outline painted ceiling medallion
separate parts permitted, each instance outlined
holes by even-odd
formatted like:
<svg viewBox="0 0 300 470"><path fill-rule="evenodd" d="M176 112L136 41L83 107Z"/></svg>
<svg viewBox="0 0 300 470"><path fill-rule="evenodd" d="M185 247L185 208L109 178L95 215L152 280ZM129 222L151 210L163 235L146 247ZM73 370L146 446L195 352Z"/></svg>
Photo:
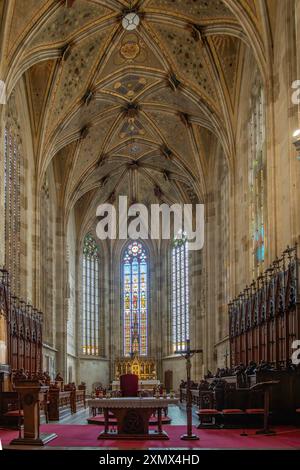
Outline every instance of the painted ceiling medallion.
<svg viewBox="0 0 300 470"><path fill-rule="evenodd" d="M129 60L133 60L139 55L140 51L140 47L138 43L137 42L129 41L127 43L123 44L120 50L120 53L123 58Z"/></svg>
<svg viewBox="0 0 300 470"><path fill-rule="evenodd" d="M140 22L140 18L139 17L136 13L132 12L131 13L127 13L123 18L122 23L123 28L128 31L132 31L136 29Z"/></svg>
<svg viewBox="0 0 300 470"><path fill-rule="evenodd" d="M125 63L130 63L135 62L142 63L146 63L147 59L146 45L143 40L140 39L137 33L133 32L128 32L130 33L126 33L122 39L117 51L117 55L115 56L114 61L116 65L122 65Z"/></svg>
<svg viewBox="0 0 300 470"><path fill-rule="evenodd" d="M117 81L114 85L114 90L123 96L125 96L129 98L132 98L138 93L144 89L147 83L147 80L143 77L138 77L133 75L129 75Z"/></svg>

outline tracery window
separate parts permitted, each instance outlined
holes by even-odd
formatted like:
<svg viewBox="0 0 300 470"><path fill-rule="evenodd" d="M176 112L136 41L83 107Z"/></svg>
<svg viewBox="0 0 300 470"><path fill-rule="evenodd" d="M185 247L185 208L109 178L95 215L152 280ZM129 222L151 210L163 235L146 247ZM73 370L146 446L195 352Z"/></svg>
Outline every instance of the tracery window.
<svg viewBox="0 0 300 470"><path fill-rule="evenodd" d="M41 216L40 221L40 254L41 268L40 272L41 280L40 287L41 285L41 307L44 314L44 339L46 343L52 344L54 338L53 337L53 243L52 230L51 230L53 222L51 213L50 194L48 180L46 176L41 191L41 198L40 202L41 206L40 211Z"/></svg>
<svg viewBox="0 0 300 470"><path fill-rule="evenodd" d="M249 163L250 169L249 173L251 194L250 199L250 212L251 226L252 248L253 270L254 275L258 274L265 257L265 229L264 198L265 156L265 104L263 88L256 85L256 89L252 97L251 115L249 125Z"/></svg>
<svg viewBox="0 0 300 470"><path fill-rule="evenodd" d="M172 330L172 341L174 351L181 351L186 349L187 338L189 340L189 261L188 242L183 236L182 239L175 239L173 243L171 254L171 308Z"/></svg>
<svg viewBox="0 0 300 470"><path fill-rule="evenodd" d="M6 248L5 259L5 264L10 274L10 281L13 292L18 295L20 286L20 226L20 164L21 158L17 139L13 132L6 128L4 136L4 184L5 206L5 244Z"/></svg>
<svg viewBox="0 0 300 470"><path fill-rule="evenodd" d="M227 324L226 311L229 298L229 227L229 201L230 197L229 192L229 176L228 167L225 160L220 158L216 182L219 189L218 197L219 203L217 207L218 235L216 247L218 251L217 260L218 258L218 268L219 274L218 278L219 288L219 293L218 297L220 305L216 330L217 337L221 340L226 336L228 327Z"/></svg>
<svg viewBox="0 0 300 470"><path fill-rule="evenodd" d="M148 352L148 299L149 293L148 278L149 268L147 251L141 242L137 241L133 241L128 245L123 254L121 262L122 280L122 299L123 321L123 352L124 356L128 356L136 354L142 356L146 356Z"/></svg>
<svg viewBox="0 0 300 470"><path fill-rule="evenodd" d="M99 253L99 248L95 240L91 234L87 234L84 239L82 263L82 294L83 298L82 307L83 311L82 320L82 353L85 355L90 355L95 356L99 355L100 331L100 310L99 279L99 264L100 260Z"/></svg>

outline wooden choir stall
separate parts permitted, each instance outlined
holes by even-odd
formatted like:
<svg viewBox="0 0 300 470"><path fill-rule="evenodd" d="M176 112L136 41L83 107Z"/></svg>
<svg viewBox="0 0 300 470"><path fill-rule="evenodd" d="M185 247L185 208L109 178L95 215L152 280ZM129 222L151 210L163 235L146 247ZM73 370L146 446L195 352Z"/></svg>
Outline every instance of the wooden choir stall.
<svg viewBox="0 0 300 470"><path fill-rule="evenodd" d="M288 247L277 260L234 300L229 305L228 311L229 316L230 367L226 366L213 374L209 371L199 383L191 382L191 394L194 405L198 406L199 427L211 427L252 426L262 428L262 434L270 434L269 420L274 424L297 424L299 420L300 398L300 366L292 362L291 358L294 351L293 342L300 338L299 277L299 260L297 254L297 247ZM186 383L182 381L180 388L180 402L186 401L187 397Z"/></svg>
<svg viewBox="0 0 300 470"><path fill-rule="evenodd" d="M236 298L229 305L229 313L231 357L231 367L240 363L248 364L250 360L259 363L266 360L277 368L284 368L288 363L292 354L292 345L293 341L300 338L300 323L298 277L299 261L297 255L297 247L292 248L288 247L283 253L281 257L275 260L272 265Z"/></svg>
<svg viewBox="0 0 300 470"><path fill-rule="evenodd" d="M32 374L42 369L42 321L43 323L42 313L31 305L11 294L9 284L9 275L7 271L3 269L0 272L0 363L9 365L11 370L23 369L27 373Z"/></svg>
<svg viewBox="0 0 300 470"><path fill-rule="evenodd" d="M57 374L56 379L52 382L48 373L42 371L42 333L43 315L36 308L12 295L10 290L9 273L3 268L0 272L0 425L20 430L20 436L12 443L17 444L42 445L54 436L40 436L39 429L41 418L46 421L57 421L63 416L69 413L76 413L79 408L86 406L86 387L84 382L77 387L73 384L64 384L61 375Z"/></svg>

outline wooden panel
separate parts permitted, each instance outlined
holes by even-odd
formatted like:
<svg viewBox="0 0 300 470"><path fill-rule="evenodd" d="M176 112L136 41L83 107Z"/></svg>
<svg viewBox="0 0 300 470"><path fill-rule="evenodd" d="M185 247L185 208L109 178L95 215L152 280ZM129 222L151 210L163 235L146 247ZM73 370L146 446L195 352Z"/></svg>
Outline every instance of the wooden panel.
<svg viewBox="0 0 300 470"><path fill-rule="evenodd" d="M28 304L11 295L9 288L9 276L6 270L0 270L0 315L5 315L7 328L8 363L12 369L23 369L32 374L36 372L42 368L42 313L38 311Z"/></svg>
<svg viewBox="0 0 300 470"><path fill-rule="evenodd" d="M271 267L229 304L229 330L231 353L231 367L242 362L246 364L250 361L259 362L263 360L272 363L276 368L281 368L287 365L292 353L291 345L294 340L300 338L300 305L298 281L298 270L299 262L295 248L287 248L280 258L274 261Z"/></svg>

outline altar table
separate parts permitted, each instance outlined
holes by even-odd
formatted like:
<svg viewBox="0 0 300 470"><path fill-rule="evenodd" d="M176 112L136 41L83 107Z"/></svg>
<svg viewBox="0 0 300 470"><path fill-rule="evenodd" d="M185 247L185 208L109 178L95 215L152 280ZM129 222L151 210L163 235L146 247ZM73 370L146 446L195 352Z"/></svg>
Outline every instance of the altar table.
<svg viewBox="0 0 300 470"><path fill-rule="evenodd" d="M153 397L129 398L122 397L120 398L97 398L88 400L88 406L91 408L100 408L104 409L105 425L104 431L100 433L98 439L131 439L135 440L142 439L169 439L167 433L162 430L162 409L172 405L177 405L179 400L175 398L157 398ZM157 410L158 420L158 427L157 431L153 430L149 430L149 420L151 416ZM117 431L109 430L109 412L113 413L117 420Z"/></svg>

